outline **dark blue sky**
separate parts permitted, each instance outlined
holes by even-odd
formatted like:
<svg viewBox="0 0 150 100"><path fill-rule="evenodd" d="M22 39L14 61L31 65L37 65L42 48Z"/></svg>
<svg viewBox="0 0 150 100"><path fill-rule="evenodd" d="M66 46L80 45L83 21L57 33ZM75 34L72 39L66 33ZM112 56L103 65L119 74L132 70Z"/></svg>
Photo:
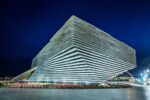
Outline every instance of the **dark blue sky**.
<svg viewBox="0 0 150 100"><path fill-rule="evenodd" d="M137 62L138 66L136 70L132 71L136 75L140 68L141 69L149 65L150 63L150 4L149 0L4 0L0 2L0 9L1 13L0 18L0 26L1 24L0 31L0 76L14 76L23 72L30 68L31 60L41 49L49 40L55 33L65 22L71 15L75 15L86 21L107 32L116 38L120 40L129 45L137 50Z"/></svg>

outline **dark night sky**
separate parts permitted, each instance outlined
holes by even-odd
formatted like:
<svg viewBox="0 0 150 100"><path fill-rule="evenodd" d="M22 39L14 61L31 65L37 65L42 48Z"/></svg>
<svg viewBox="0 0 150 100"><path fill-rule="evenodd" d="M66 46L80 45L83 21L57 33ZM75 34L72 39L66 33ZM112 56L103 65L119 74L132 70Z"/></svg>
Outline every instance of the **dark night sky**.
<svg viewBox="0 0 150 100"><path fill-rule="evenodd" d="M139 70L149 65L150 63L150 4L149 0L100 0L46 0L4 0L0 2L0 14L1 12L0 19L0 76L15 76L25 71L30 68L31 60L41 49L49 40L54 34L65 22L71 15L75 15L86 21L107 32L116 38L120 40L129 45L137 50L137 63L138 67L132 72L136 75Z"/></svg>

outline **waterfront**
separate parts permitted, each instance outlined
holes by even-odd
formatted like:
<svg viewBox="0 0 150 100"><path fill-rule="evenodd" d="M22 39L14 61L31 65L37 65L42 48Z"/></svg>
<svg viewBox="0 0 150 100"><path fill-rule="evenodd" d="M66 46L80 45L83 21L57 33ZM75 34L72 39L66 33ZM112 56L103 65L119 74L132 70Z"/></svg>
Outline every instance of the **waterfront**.
<svg viewBox="0 0 150 100"><path fill-rule="evenodd" d="M41 99L46 100L150 100L150 88L135 87L133 88L115 89L25 89L21 88L23 89L16 88L18 89L12 88L0 88L0 100L43 100Z"/></svg>

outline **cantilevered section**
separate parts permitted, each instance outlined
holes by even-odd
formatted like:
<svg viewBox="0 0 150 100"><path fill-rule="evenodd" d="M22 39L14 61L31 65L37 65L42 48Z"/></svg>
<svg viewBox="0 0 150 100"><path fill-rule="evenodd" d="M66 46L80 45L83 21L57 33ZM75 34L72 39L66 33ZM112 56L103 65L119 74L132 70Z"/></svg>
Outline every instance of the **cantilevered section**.
<svg viewBox="0 0 150 100"><path fill-rule="evenodd" d="M56 32L56 33L46 45L36 56L33 60L32 63L32 67L38 67L29 79L29 81L33 81L38 82L42 81L49 82L93 82L91 83L103 82L107 81L110 78L127 71L132 69L136 67L136 61L135 50L124 43L114 38L105 32L99 29L92 25L87 22L80 19L75 16L72 16L62 27L59 31Z"/></svg>

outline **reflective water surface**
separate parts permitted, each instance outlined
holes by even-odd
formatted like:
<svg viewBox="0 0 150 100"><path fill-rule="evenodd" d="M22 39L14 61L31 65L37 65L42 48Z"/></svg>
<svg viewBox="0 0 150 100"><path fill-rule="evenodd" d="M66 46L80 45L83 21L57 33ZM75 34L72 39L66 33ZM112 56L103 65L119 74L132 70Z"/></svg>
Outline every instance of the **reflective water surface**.
<svg viewBox="0 0 150 100"><path fill-rule="evenodd" d="M117 89L12 89L0 88L0 100L150 100L150 88L140 88L142 87L137 88L133 87L135 88Z"/></svg>

